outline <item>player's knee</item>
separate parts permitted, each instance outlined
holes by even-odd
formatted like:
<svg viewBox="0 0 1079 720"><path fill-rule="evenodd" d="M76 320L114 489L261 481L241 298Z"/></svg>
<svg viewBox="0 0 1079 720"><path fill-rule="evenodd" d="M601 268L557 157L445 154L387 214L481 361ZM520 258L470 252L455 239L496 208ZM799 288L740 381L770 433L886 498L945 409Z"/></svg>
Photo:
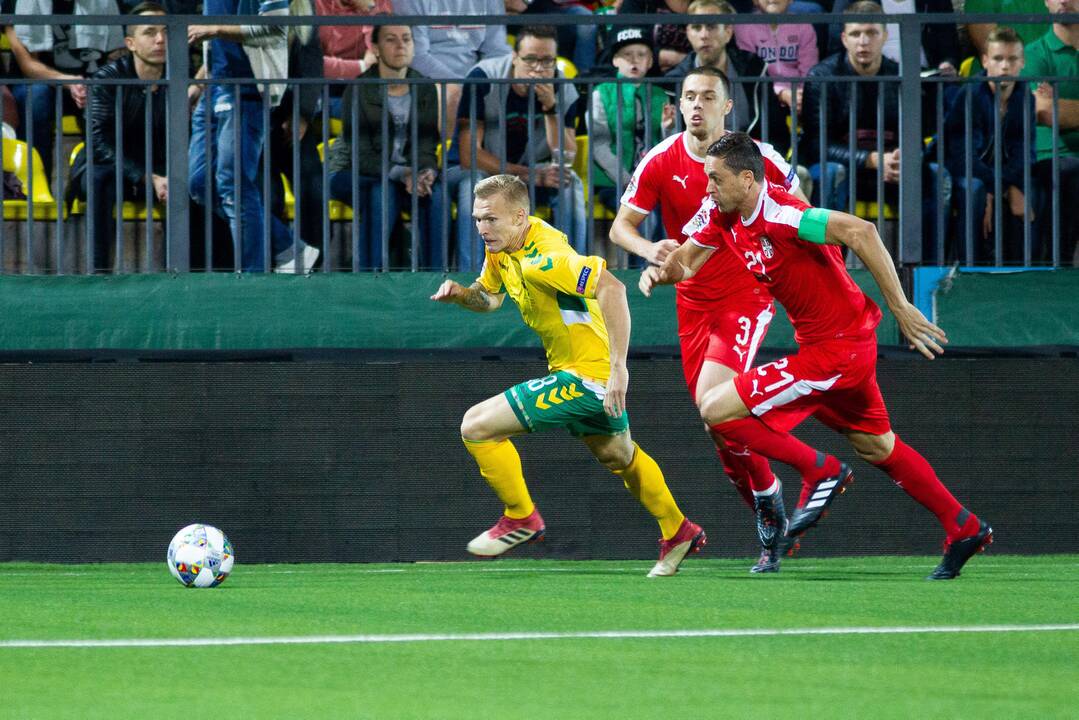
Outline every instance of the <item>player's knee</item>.
<svg viewBox="0 0 1079 720"><path fill-rule="evenodd" d="M492 439L490 431L486 426L485 419L482 411L478 406L474 406L467 411L462 419L460 430L462 438L466 440L479 442Z"/></svg>
<svg viewBox="0 0 1079 720"><path fill-rule="evenodd" d="M597 460L611 471L616 472L623 470L631 465L633 458L633 453L632 446L628 451L622 447L617 447L598 452L595 455Z"/></svg>

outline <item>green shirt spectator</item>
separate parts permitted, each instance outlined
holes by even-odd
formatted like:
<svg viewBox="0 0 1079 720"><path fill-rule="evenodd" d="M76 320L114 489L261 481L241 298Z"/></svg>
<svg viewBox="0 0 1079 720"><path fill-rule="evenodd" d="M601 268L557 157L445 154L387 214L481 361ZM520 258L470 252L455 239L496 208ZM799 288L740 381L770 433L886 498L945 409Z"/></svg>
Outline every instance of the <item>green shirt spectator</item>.
<svg viewBox="0 0 1079 720"><path fill-rule="evenodd" d="M1043 0L966 0L964 13L1039 14L1046 14L1046 7ZM975 75L983 69L980 62L980 57L986 51L985 39L996 26L995 24L967 24L968 33L975 50L974 54L975 62L970 75ZM1023 23L1015 23L1011 25L1026 47L1050 30L1049 22L1033 24Z"/></svg>
<svg viewBox="0 0 1079 720"><path fill-rule="evenodd" d="M1055 84L1059 99L1059 128L1060 132L1059 151L1060 156L1079 157L1079 50L1074 46L1066 43L1059 37L1057 29L1066 27L1055 25L1050 31L1026 46L1026 63L1022 75L1027 76L1068 76L1076 79ZM1051 96L1045 88L1035 89L1038 125L1036 139L1037 156L1040 161L1052 157L1052 109ZM1032 86L1039 87L1035 81Z"/></svg>

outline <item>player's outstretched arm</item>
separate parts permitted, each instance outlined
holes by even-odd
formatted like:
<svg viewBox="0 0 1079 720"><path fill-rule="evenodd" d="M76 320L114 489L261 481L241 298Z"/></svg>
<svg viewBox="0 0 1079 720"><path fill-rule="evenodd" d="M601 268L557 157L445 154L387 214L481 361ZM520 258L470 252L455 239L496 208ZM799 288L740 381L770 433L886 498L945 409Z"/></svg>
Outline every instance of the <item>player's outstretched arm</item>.
<svg viewBox="0 0 1079 720"><path fill-rule="evenodd" d="M610 351L610 375L607 384L604 408L610 417L620 417L624 410L629 377L626 364L631 326L631 321L625 286L609 272L605 270L600 275L596 288L596 298L605 321L608 333Z"/></svg>
<svg viewBox="0 0 1079 720"><path fill-rule="evenodd" d="M672 251L678 248L678 242L671 239L664 239L657 242L652 242L641 235L638 228L643 223L647 216L621 204L608 236L615 244L629 252L641 257L653 265L660 265Z"/></svg>
<svg viewBox="0 0 1079 720"><path fill-rule="evenodd" d="M429 299L448 304L456 304L466 309L478 312L491 312L500 308L505 297L503 293L494 294L488 293L477 281L467 288L452 280L445 280Z"/></svg>
<svg viewBox="0 0 1079 720"><path fill-rule="evenodd" d="M948 342L945 332L927 319L918 308L908 301L902 288L892 260L880 238L875 225L849 214L833 211L829 213L825 238L827 243L845 245L853 251L870 271L881 290L887 305L896 319L900 330L914 348L930 360L943 352L943 345Z"/></svg>
<svg viewBox="0 0 1079 720"><path fill-rule="evenodd" d="M639 289L646 297L650 297L652 289L657 285L672 284L688 279L694 275L711 255L715 248L701 246L691 242L686 242L670 253L659 267L651 266L642 271L639 283Z"/></svg>

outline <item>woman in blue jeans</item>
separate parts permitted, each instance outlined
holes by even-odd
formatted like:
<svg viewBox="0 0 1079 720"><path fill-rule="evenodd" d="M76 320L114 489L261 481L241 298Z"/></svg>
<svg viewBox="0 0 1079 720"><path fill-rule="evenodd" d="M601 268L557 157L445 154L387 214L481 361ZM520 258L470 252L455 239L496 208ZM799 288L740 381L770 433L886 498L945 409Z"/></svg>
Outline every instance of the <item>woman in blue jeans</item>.
<svg viewBox="0 0 1079 720"><path fill-rule="evenodd" d="M328 157L330 197L353 206L353 173L357 176L359 190L354 209L361 215L361 234L355 265L362 269L388 269L383 262L383 236L387 238L389 264L397 256L403 256L405 250L392 245L392 230L402 209L411 212L413 195L417 199L418 217L412 217L413 233L419 234L417 268L441 270L446 268L443 214L444 198L442 186L437 180L437 149L439 142L437 94L434 85L423 83L382 84L369 81L424 77L410 68L414 53L410 27L386 25L375 27L373 41L378 63L360 76L361 84L350 85L342 98L343 132L331 149ZM383 136L384 113L386 132Z"/></svg>

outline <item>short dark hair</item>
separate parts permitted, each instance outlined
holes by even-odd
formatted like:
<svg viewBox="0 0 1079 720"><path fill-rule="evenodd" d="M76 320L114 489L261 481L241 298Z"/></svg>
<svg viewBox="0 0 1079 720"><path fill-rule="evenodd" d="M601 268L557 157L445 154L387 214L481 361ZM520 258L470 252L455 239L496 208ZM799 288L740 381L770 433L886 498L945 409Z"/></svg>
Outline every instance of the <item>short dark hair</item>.
<svg viewBox="0 0 1079 720"><path fill-rule="evenodd" d="M885 14L881 4L872 0L857 0L844 9L843 14Z"/></svg>
<svg viewBox="0 0 1079 720"><path fill-rule="evenodd" d="M555 27L550 25L526 25L521 27L516 36L514 46L514 51L518 51L522 40L526 37L531 37L542 40L554 40L557 48L557 31Z"/></svg>
<svg viewBox="0 0 1079 720"><path fill-rule="evenodd" d="M1013 28L1006 26L996 26L988 35L985 41L986 45L992 42L1010 44L1017 43L1022 44L1022 40L1018 34Z"/></svg>
<svg viewBox="0 0 1079 720"><path fill-rule="evenodd" d="M717 77L721 79L727 98L731 99L731 90L730 81L726 74L721 70L712 66L700 66L692 69L686 74L682 81L683 83L690 77L696 75L702 75L712 77Z"/></svg>
<svg viewBox="0 0 1079 720"><path fill-rule="evenodd" d="M168 14L166 8L160 4L151 0L145 0L134 7L128 14L128 16L136 16L150 14L155 14L164 15ZM125 36L131 36L132 28L144 23L130 23L124 25Z"/></svg>
<svg viewBox="0 0 1079 720"><path fill-rule="evenodd" d="M708 148L707 155L723 160L726 165L732 172L739 173L747 170L752 172L755 181L760 182L764 179L764 160L759 148L748 134L740 132L733 132L725 135Z"/></svg>
<svg viewBox="0 0 1079 720"><path fill-rule="evenodd" d="M371 40L372 44L377 44L379 40L380 30L384 25L379 24L375 24L373 27ZM392 13L375 13L375 15L380 16L390 16ZM410 25L408 28L411 33L412 28Z"/></svg>

